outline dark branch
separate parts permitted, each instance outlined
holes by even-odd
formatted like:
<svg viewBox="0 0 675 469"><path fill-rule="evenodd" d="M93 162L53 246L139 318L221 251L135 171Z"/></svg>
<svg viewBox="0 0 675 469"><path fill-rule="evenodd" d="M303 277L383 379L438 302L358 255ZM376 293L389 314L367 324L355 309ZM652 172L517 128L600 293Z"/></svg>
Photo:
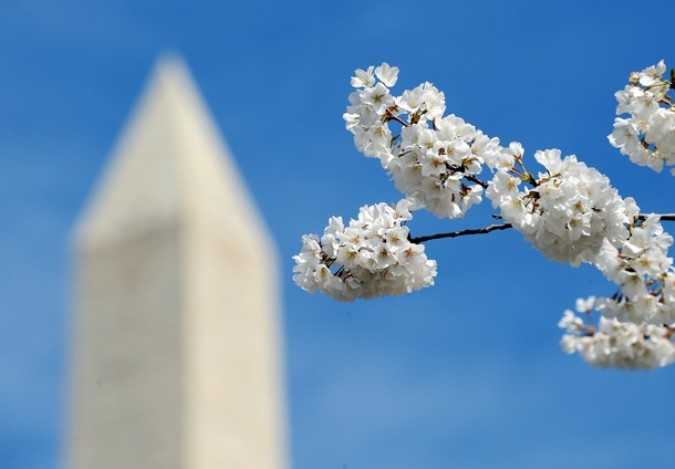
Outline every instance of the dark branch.
<svg viewBox="0 0 675 469"><path fill-rule="evenodd" d="M675 221L675 214L654 214L658 216L659 216L660 220L663 221ZM642 213L638 215L638 219L644 220L646 219L648 215L652 215L653 214L646 213Z"/></svg>
<svg viewBox="0 0 675 469"><path fill-rule="evenodd" d="M385 112L386 117L388 118L396 121L405 127L407 127L411 124L403 120L392 112L388 107Z"/></svg>
<svg viewBox="0 0 675 469"><path fill-rule="evenodd" d="M426 236L416 237L410 238L410 242L415 243L421 243L432 240L447 238L452 238L469 235L480 234L486 234L493 231L509 229L513 226L509 223L504 223L502 224L495 224L476 229L468 229L459 231Z"/></svg>
<svg viewBox="0 0 675 469"><path fill-rule="evenodd" d="M433 235L416 237L411 237L410 242L419 244L428 241L447 238L453 238L470 235L483 234L487 234L491 232L504 230L512 228L511 223L504 223L500 224L493 224L482 228L474 229L469 229L445 233L441 233ZM660 214L659 216L661 221L675 221L675 214ZM638 219L645 220L649 214L639 214Z"/></svg>
<svg viewBox="0 0 675 469"><path fill-rule="evenodd" d="M488 187L488 184L482 181L475 176L467 175L465 175L464 178L479 185L485 189L489 188Z"/></svg>

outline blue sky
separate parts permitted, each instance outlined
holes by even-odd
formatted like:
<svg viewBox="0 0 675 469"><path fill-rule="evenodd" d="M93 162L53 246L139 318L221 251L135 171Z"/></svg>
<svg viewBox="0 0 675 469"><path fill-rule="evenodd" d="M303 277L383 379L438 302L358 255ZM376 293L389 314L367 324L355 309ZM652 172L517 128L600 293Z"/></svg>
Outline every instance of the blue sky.
<svg viewBox="0 0 675 469"><path fill-rule="evenodd" d="M290 270L303 233L322 230L329 215L355 216L360 205L399 199L377 162L358 155L341 119L349 91L352 70L385 61L400 67L399 92L428 79L446 93L447 108L493 136L522 142L530 156L538 149L557 147L606 173L624 196L634 196L644 211L673 211L674 178L633 166L607 143L614 115L614 92L623 86L629 72L663 60L675 66L672 26L675 5L665 2L425 1L210 2L9 0L0 3L0 330L0 469L58 468L64 423L69 321L69 233L159 53L168 49L184 55L277 241L283 262L287 383L293 469L527 468L668 466L675 441L671 407L675 369L631 373L593 369L559 351L557 320L578 296L612 293L611 286L588 266L575 269L547 261L513 232L430 243L426 250L440 265L436 287L404 297L343 304L306 294L292 285ZM446 222L420 215L410 227L416 235L486 224L490 213L488 207L472 212L466 221Z"/></svg>

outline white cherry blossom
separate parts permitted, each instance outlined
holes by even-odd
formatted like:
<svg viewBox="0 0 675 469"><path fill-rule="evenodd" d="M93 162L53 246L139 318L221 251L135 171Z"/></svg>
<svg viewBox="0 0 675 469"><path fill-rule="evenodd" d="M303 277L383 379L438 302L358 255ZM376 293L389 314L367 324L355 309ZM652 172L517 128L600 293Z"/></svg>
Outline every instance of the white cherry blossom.
<svg viewBox="0 0 675 469"><path fill-rule="evenodd" d="M309 293L320 292L341 301L409 293L434 284L436 262L426 257L423 242L444 237L484 233L513 227L549 259L572 264L591 263L615 286L614 295L576 299L576 313L566 310L558 325L566 331L560 343L567 353L578 353L592 366L645 369L665 366L675 361L675 270L668 251L674 239L663 230L659 216L641 214L633 198L622 198L606 176L570 155L563 158L559 149L537 151L533 157L543 169L534 173L527 170L522 144L515 142L504 148L497 137L492 138L454 114L446 115L446 95L427 81L396 96L390 89L398 82L399 68L385 64L355 70L348 106L343 118L358 150L368 157L376 158L406 198L393 207L383 203L361 207L357 217L344 224L342 217L331 217L322 235L303 235L301 252L295 256L294 282ZM616 93L617 115L609 141L633 162L657 171L675 164L675 107L670 92L675 86L665 77L666 67L664 62L630 74L627 86ZM484 228L413 238L406 223L412 219L411 211L425 208L439 217L452 219L464 216L469 208L482 202L484 193L505 223L489 225ZM588 324L596 316L597 326Z"/></svg>
<svg viewBox="0 0 675 469"><path fill-rule="evenodd" d="M673 85L663 77L666 67L664 61L638 72L633 72L629 78L629 84L622 90L615 94L618 104L616 111L617 115L629 114L628 118L616 117L614 124L614 131L608 137L611 144L619 149L621 153L628 156L632 162L642 166L647 166L659 173L665 165L675 165L675 104L668 94Z"/></svg>
<svg viewBox="0 0 675 469"><path fill-rule="evenodd" d="M455 115L443 116L445 109L445 95L430 83L426 82L397 96L390 95L389 87L394 85L398 76L398 68L384 63L378 67L357 70L351 84L358 89L349 96L350 105L343 116L348 130L353 133L356 148L366 156L378 158L384 168L391 176L396 187L407 197L412 197L437 216L447 218L462 217L471 206L481 202L485 184L479 178L484 166L495 167L506 158L500 154L505 152L496 138L490 138L474 127ZM392 130L391 125L398 127L396 131Z"/></svg>
<svg viewBox="0 0 675 469"><path fill-rule="evenodd" d="M675 362L675 346L671 339L674 330L668 326L619 322L615 319L600 318L597 328L585 325L584 321L567 309L558 325L566 331L561 340L561 346L566 353L579 353L584 360L592 366L621 368L628 369L650 369L665 366Z"/></svg>
<svg viewBox="0 0 675 469"><path fill-rule="evenodd" d="M311 293L319 291L340 301L352 301L358 298L368 298L385 295L398 295L411 292L433 284L436 273L436 262L427 259L423 246L409 242L409 231L404 223L412 218L410 212L413 202L403 199L394 208L384 203L361 207L357 219L352 219L346 227L340 217L332 217L321 238L316 235L305 235L302 239L302 251L295 257L294 280L297 285Z"/></svg>
<svg viewBox="0 0 675 469"><path fill-rule="evenodd" d="M490 183L486 194L495 208L499 208L501 216L510 223L547 258L576 266L583 262L592 262L605 241L614 246L619 246L628 236L626 225L632 222L637 213L637 208L632 199L622 199L604 175L580 162L572 155L562 159L560 149L537 151L535 158L546 170L535 177L524 169L519 156L511 167L500 167Z"/></svg>

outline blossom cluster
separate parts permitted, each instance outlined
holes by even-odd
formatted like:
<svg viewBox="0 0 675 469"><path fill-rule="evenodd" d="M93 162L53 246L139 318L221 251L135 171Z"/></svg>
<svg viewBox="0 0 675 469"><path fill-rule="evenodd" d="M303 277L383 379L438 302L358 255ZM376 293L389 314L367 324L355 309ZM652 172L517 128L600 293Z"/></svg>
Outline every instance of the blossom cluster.
<svg viewBox="0 0 675 469"><path fill-rule="evenodd" d="M474 127L455 115L443 116L445 109L445 95L434 86L426 82L397 96L392 95L390 89L397 81L398 69L385 63L376 68L357 69L351 85L357 89L349 95L350 105L343 117L348 130L353 133L356 147L368 157L376 157L391 176L397 189L439 217L446 218L462 217L471 206L480 202L485 184L477 178L482 172L484 164L494 164L504 150L500 145L498 138L489 138ZM393 126L398 133L394 135Z"/></svg>
<svg viewBox="0 0 675 469"><path fill-rule="evenodd" d="M617 148L633 162L642 166L647 166L658 172L662 171L663 165L675 165L675 104L668 93L675 85L670 81L663 78L666 68L665 62L660 62L641 71L631 73L628 86L615 94L618 104L617 115L629 114L628 118L616 117L614 124L614 131L608 137L611 144ZM675 168L670 171L675 175Z"/></svg>
<svg viewBox="0 0 675 469"><path fill-rule="evenodd" d="M628 369L648 369L665 366L675 361L675 347L670 339L675 330L667 326L648 324L637 324L600 317L597 328L586 324L583 319L567 309L558 325L566 331L560 343L566 353L579 353L585 361L594 366L623 368ZM586 315L590 313L593 303L592 297L585 301L577 300L577 311Z"/></svg>
<svg viewBox="0 0 675 469"><path fill-rule="evenodd" d="M547 171L540 172L537 179L523 167L521 149L510 166L501 166L490 183L486 194L495 208L499 208L501 216L515 228L542 253L550 259L571 264L575 266L583 262L592 262L605 241L611 246L619 246L628 236L626 225L634 220L639 211L632 198L622 199L605 176L576 159L574 155L561 158L561 152L555 149L535 152L535 158Z"/></svg>
<svg viewBox="0 0 675 469"><path fill-rule="evenodd" d="M593 365L627 368L650 368L667 365L674 361L675 347L671 339L675 324L675 272L667 252L674 239L664 231L657 215L637 216L638 209L633 202L629 212L635 215L634 220L626 224L627 235L619 244L603 238L601 247L591 262L611 281L617 285L618 290L613 296L596 299L586 313L590 315L592 309L601 315L597 328L582 326L579 318L573 321L571 311L566 311L560 326L567 329L561 343L564 350L570 353L577 352L588 362ZM675 109L668 94L673 84L663 78L666 68L662 61L639 72L633 72L625 89L616 93L618 103L617 114L629 114L628 118L616 118L613 132L609 137L610 143L637 164L661 171L664 164L675 164Z"/></svg>
<svg viewBox="0 0 675 469"><path fill-rule="evenodd" d="M626 368L651 368L672 363L675 359L675 346L672 342L672 334L675 329L675 272L672 267L672 259L667 256L667 250L673 243L672 237L665 233L657 216L651 215L638 218L628 226L628 238L618 247L605 240L594 261L595 266L610 280L617 284L619 290L611 297L603 297L587 302L577 299L577 310L590 316L593 310L600 314L598 327L585 326L581 319L566 311L559 326L567 330L561 341L562 348L569 353L578 352L586 362L592 365Z"/></svg>
<svg viewBox="0 0 675 469"><path fill-rule="evenodd" d="M411 202L403 199L394 208L384 203L361 207L357 219L351 219L346 228L341 217L331 217L321 239L316 235L304 235L302 251L295 257L294 280L297 285L311 293L319 291L340 301L352 301L357 298L368 298L385 295L397 295L414 291L433 284L436 273L436 262L427 258L422 245L409 242L409 228L403 224L412 218L410 211Z"/></svg>
<svg viewBox="0 0 675 469"><path fill-rule="evenodd" d="M563 158L560 149L537 151L533 156L543 169L534 174L525 167L523 146L515 142L503 148L498 138L492 138L454 114L445 116L445 95L428 81L397 96L389 90L397 83L399 69L385 64L355 70L347 112L342 116L358 150L368 157L377 158L405 197L393 207L383 203L362 207L357 218L345 225L341 217L332 217L322 236L304 235L302 251L295 257L294 282L310 293L319 291L340 301L411 292L434 284L436 262L428 259L420 242L454 235L484 233L513 226L547 258L576 266L582 263L592 264L618 287L614 296L577 300L577 311L587 319L599 315L599 322L595 328L568 309L559 324L566 332L560 344L567 353L579 353L588 364L632 369L662 367L675 361L675 345L671 339L675 326L675 269L667 251L673 242L656 215L642 215L633 198L622 198L606 176L570 155ZM675 164L675 108L668 93L674 84L662 78L666 66L663 62L631 75L629 87L617 93L618 114L628 113L630 118L617 118L610 142L637 163L660 171L664 164ZM462 218L470 207L481 202L485 195L505 224L439 236L412 238L406 223L412 219L411 211L424 208L442 218Z"/></svg>
<svg viewBox="0 0 675 469"><path fill-rule="evenodd" d="M675 323L675 273L672 268L672 258L668 258L667 251L674 239L664 231L657 216L651 215L630 226L630 235L621 247L612 246L605 242L596 260L596 265L607 278L619 286L620 291L611 298L601 298L596 305L596 309L605 317L634 323L667 324Z"/></svg>

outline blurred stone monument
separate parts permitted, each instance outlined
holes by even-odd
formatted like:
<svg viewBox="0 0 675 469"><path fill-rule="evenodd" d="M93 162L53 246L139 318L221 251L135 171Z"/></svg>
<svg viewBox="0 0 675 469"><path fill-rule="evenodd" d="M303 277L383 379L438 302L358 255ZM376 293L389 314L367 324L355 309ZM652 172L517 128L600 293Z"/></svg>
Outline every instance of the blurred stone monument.
<svg viewBox="0 0 675 469"><path fill-rule="evenodd" d="M182 62L175 58L160 59L142 98L75 231L75 311L73 323L72 382L66 468L75 469L284 469L286 461L276 250L226 148Z"/></svg>

